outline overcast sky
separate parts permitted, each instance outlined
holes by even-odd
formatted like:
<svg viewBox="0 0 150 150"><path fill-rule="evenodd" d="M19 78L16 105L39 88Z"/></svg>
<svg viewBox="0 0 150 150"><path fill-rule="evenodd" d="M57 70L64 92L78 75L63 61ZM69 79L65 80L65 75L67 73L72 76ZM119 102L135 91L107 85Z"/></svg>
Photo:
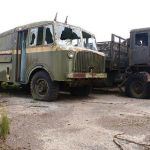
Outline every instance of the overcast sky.
<svg viewBox="0 0 150 150"><path fill-rule="evenodd" d="M69 15L68 23L74 25L79 26L95 34L97 39L97 41L101 41L110 40L111 33L114 33L126 38L130 37L129 36L129 32L131 29L145 27L150 27L150 0L2 0L0 4L0 32L3 32L12 28L22 25L34 22L48 20L53 20L56 12L58 12L58 21L64 22L66 16Z"/></svg>

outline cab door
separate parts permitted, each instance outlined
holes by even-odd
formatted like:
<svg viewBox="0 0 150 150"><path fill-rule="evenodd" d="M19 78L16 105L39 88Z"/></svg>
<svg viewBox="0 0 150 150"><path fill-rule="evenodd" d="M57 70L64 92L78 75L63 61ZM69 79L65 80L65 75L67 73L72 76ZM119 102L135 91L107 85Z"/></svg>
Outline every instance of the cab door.
<svg viewBox="0 0 150 150"><path fill-rule="evenodd" d="M23 82L21 83L25 82L26 66L27 57L26 50L26 44L28 32L28 30L23 30L25 31L19 31L18 34L18 38L17 53L17 62L16 60L17 64L16 79L18 82Z"/></svg>
<svg viewBox="0 0 150 150"><path fill-rule="evenodd" d="M132 54L133 58L134 65L139 65L137 64L142 65L144 65L149 63L149 39L148 32L142 32L138 33L135 33L134 36L134 43L133 56Z"/></svg>

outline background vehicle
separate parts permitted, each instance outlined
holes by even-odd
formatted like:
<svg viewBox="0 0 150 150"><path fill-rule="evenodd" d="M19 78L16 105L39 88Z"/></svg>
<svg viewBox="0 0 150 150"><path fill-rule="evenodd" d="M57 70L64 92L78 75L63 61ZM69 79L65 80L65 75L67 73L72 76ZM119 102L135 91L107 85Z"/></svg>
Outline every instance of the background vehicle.
<svg viewBox="0 0 150 150"><path fill-rule="evenodd" d="M34 99L43 100L52 100L57 98L59 89L68 90L74 95L88 95L90 91L91 81L95 79L101 79L106 78L105 69L105 58L104 54L97 51L95 39L94 35L78 27L55 21L47 21L43 22L34 23L16 28L7 32L0 34L0 82L16 83L21 85L24 87L30 87L32 95Z"/></svg>
<svg viewBox="0 0 150 150"><path fill-rule="evenodd" d="M125 85L125 91L126 95L131 97L138 98L148 98L150 89L149 87L150 77L150 28L141 28L143 29L139 29L131 30L130 35L130 39L125 40L121 42L121 38L117 36L120 40L116 43L115 44L114 39L115 35L112 35L112 41L110 42L99 42L97 43L98 49L100 52L104 52L107 56L106 61L106 71L108 74L108 80L112 82L113 84L116 77L122 82L120 86L120 87L124 85ZM116 50L116 44L118 45ZM105 48L108 47L107 49ZM116 63L113 62L118 62ZM121 72L121 77L120 75Z"/></svg>

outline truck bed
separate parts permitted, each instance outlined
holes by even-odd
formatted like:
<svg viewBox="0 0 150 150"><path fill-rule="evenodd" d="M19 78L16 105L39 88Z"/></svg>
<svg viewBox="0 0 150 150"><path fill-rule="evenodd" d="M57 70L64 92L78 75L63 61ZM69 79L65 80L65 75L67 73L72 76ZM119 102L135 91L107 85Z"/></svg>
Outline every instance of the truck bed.
<svg viewBox="0 0 150 150"><path fill-rule="evenodd" d="M98 51L105 53L106 57L106 70L111 70L109 71L116 70L122 70L122 69L124 70L128 65L128 45L127 41L129 40L126 40L120 37L113 34L112 33L112 37L111 41L99 42L97 42L97 45ZM115 41L116 37L119 40Z"/></svg>

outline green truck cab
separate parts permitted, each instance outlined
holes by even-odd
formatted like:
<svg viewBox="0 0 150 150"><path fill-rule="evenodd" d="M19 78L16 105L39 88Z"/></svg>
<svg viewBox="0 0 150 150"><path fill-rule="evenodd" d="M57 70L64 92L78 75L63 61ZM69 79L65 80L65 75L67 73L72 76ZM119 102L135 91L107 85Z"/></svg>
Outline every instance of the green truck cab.
<svg viewBox="0 0 150 150"><path fill-rule="evenodd" d="M0 82L16 83L25 86L30 86L31 92L34 99L41 100L53 100L57 98L59 90L68 90L74 95L88 95L90 91L90 87L93 80L101 80L107 77L105 70L105 55L102 53L97 51L96 42L94 35L78 27L55 21L46 21L42 22L34 23L16 28L14 29L0 34Z"/></svg>

